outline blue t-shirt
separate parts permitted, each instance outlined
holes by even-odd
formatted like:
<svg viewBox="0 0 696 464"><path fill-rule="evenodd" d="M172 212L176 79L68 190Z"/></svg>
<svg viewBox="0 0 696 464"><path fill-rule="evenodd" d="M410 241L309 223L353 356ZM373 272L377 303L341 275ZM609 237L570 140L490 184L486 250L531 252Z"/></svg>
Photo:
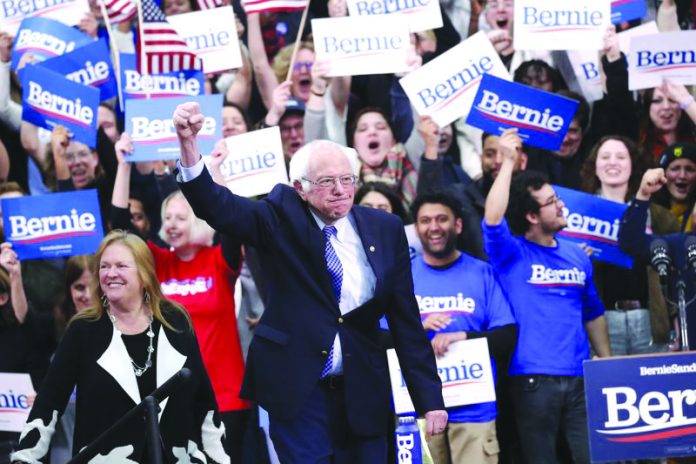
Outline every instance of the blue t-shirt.
<svg viewBox="0 0 696 464"><path fill-rule="evenodd" d="M451 266L444 269L434 268L425 263L421 255L412 261L412 272L414 284L414 291L423 320L433 313L445 313L450 315L451 323L439 332L480 332L515 323L510 306L499 285L491 265L463 253ZM454 423L485 422L494 420L496 416L496 402L490 402L456 407L448 409L449 421ZM438 332L427 331L428 338L432 339ZM491 359L492 370L495 374L495 362Z"/></svg>
<svg viewBox="0 0 696 464"><path fill-rule="evenodd" d="M512 235L505 220L500 225L492 226L482 223L485 250L509 299L518 327L518 339L509 370L510 375L539 374L566 376L579 376L583 374L582 363L590 354L584 323L603 315L604 309L593 284L591 260L577 244L556 238L556 247L546 247Z"/></svg>

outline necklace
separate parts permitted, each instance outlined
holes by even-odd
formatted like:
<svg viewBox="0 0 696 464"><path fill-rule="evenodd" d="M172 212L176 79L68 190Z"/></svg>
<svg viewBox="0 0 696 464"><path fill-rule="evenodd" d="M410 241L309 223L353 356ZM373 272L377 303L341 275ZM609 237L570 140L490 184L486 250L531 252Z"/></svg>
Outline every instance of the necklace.
<svg viewBox="0 0 696 464"><path fill-rule="evenodd" d="M154 351L154 332L152 328L153 317L150 314L148 324L148 330L146 334L149 339L149 344L147 350L147 359L144 366L140 367L129 355L129 358L133 368L135 375L138 377L142 376L152 365L151 357ZM116 318L111 312L107 310L107 313L115 328L116 326Z"/></svg>

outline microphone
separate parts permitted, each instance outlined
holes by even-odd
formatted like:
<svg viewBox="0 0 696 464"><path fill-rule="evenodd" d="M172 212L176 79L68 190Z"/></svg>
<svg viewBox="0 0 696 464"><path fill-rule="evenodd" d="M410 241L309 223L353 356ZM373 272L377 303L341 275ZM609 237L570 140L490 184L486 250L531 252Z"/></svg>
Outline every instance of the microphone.
<svg viewBox="0 0 696 464"><path fill-rule="evenodd" d="M696 273L696 236L688 234L684 242L684 246L686 253L686 262L687 268L693 269Z"/></svg>
<svg viewBox="0 0 696 464"><path fill-rule="evenodd" d="M650 243L651 264L656 270L659 276L660 283L664 290L667 286L667 280L669 269L671 265L671 259L668 253L668 244L663 238L656 238Z"/></svg>

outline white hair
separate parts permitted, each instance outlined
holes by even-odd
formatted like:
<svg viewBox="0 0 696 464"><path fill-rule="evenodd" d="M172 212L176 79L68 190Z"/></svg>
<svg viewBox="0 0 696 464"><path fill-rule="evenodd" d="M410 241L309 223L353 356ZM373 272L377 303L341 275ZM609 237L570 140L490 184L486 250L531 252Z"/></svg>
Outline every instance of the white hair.
<svg viewBox="0 0 696 464"><path fill-rule="evenodd" d="M165 219L167 207L170 202L175 199L179 199L183 201L189 212L188 221L189 241L193 244L205 246L212 246L215 231L204 221L195 215L189 203L181 191L177 190L166 197L161 206L161 227L158 235L165 243L169 244L166 233Z"/></svg>
<svg viewBox="0 0 696 464"><path fill-rule="evenodd" d="M291 184L297 181L301 183L304 190L309 192L312 184L302 178L307 178L310 161L313 155L318 156L324 153L337 150L344 154L350 164L353 174L358 176L360 164L356 150L329 140L315 140L301 147L292 157L289 164L289 175Z"/></svg>

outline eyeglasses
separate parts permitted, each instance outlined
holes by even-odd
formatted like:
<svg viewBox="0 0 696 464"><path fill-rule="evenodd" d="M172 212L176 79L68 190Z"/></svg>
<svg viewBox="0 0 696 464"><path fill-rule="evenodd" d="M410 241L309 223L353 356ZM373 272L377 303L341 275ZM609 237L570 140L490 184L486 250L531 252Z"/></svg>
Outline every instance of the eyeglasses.
<svg viewBox="0 0 696 464"><path fill-rule="evenodd" d="M293 66L294 71L301 71L304 67L307 71L311 71L313 64L313 62L309 61L300 62L302 61L296 61Z"/></svg>
<svg viewBox="0 0 696 464"><path fill-rule="evenodd" d="M91 152L85 151L79 151L81 152L70 154L66 154L65 153L64 158L68 163L72 163L78 161L84 161L89 158L92 154Z"/></svg>
<svg viewBox="0 0 696 464"><path fill-rule="evenodd" d="M354 175L345 175L338 177L324 177L319 179L315 181L304 177L301 179L314 185L324 189L331 188L335 186L337 182L346 187L353 186L357 183L358 177Z"/></svg>
<svg viewBox="0 0 696 464"><path fill-rule="evenodd" d="M296 132L303 132L304 126L304 125L303 121L301 121L297 123L292 125L282 125L282 124L279 126L280 132L286 134L290 134L293 130Z"/></svg>
<svg viewBox="0 0 696 464"><path fill-rule="evenodd" d="M552 197L544 203L539 205L541 209L542 208L552 205L556 205L562 202L563 201L561 197L557 195L555 195Z"/></svg>

